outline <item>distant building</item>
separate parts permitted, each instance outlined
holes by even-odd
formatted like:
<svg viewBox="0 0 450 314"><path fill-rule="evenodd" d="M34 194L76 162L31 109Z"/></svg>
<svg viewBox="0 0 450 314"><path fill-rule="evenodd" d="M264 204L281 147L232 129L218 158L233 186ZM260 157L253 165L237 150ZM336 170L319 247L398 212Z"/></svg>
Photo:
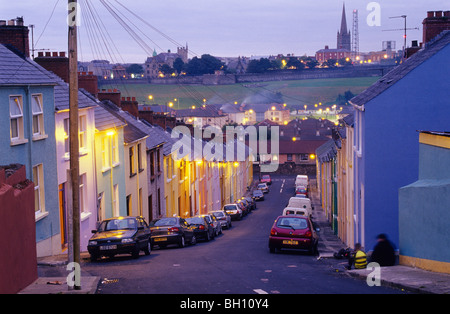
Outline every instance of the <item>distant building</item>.
<svg viewBox="0 0 450 314"><path fill-rule="evenodd" d="M320 50L316 52L316 60L321 63L322 63L328 60L333 59L337 60L342 59L351 58L352 54L350 50L342 49L330 49L329 46L325 46L325 48Z"/></svg>
<svg viewBox="0 0 450 314"><path fill-rule="evenodd" d="M344 3L343 7L341 23L340 31L338 31L337 36L337 49L341 49L349 51L351 51L351 34L349 30L348 32L347 25L345 9L345 5Z"/></svg>
<svg viewBox="0 0 450 314"><path fill-rule="evenodd" d="M160 73L160 67L165 64L173 68L174 61L178 58L182 58L181 59L184 63L188 63L188 46L184 47L177 47L177 53L173 53L169 50L165 53L157 54L156 49L153 53L152 57L148 57L145 63L144 69L145 77L149 79L158 77Z"/></svg>

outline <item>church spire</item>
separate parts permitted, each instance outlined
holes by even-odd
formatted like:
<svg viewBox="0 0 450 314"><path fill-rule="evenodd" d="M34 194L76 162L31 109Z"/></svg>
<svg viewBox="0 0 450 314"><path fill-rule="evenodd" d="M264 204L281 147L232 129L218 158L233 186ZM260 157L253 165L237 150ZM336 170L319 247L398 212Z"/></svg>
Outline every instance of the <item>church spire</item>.
<svg viewBox="0 0 450 314"><path fill-rule="evenodd" d="M345 9L345 3L344 1L343 6L342 16L341 23L340 34L347 34L348 31L347 28L346 16Z"/></svg>

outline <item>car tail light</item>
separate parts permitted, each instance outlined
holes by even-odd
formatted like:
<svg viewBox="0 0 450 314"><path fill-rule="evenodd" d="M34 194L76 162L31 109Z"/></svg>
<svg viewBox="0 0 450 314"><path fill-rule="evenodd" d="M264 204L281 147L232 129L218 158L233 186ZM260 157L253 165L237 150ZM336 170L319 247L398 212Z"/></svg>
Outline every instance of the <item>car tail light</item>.
<svg viewBox="0 0 450 314"><path fill-rule="evenodd" d="M205 228L205 226L204 225L200 225L198 228L201 230L204 230Z"/></svg>
<svg viewBox="0 0 450 314"><path fill-rule="evenodd" d="M177 227L172 227L167 230L170 232L179 232L179 228Z"/></svg>
<svg viewBox="0 0 450 314"><path fill-rule="evenodd" d="M277 232L275 228L272 228L270 232L270 233L272 236L276 236L277 234Z"/></svg>
<svg viewBox="0 0 450 314"><path fill-rule="evenodd" d="M309 229L307 232L305 232L304 236L306 237L310 237L308 238L312 237L312 233Z"/></svg>

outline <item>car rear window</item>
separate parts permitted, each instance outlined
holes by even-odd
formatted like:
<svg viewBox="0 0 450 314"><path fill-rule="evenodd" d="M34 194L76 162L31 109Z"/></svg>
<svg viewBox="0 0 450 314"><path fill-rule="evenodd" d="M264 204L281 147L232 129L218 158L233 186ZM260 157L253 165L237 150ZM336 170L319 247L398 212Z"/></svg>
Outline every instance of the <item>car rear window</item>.
<svg viewBox="0 0 450 314"><path fill-rule="evenodd" d="M161 218L163 219L153 220L150 224L150 226L168 226L177 224L177 218Z"/></svg>
<svg viewBox="0 0 450 314"><path fill-rule="evenodd" d="M204 224L204 222L203 218L197 217L193 217L191 218L187 218L186 221L190 224Z"/></svg>
<svg viewBox="0 0 450 314"><path fill-rule="evenodd" d="M270 176L268 175L264 175L263 174L262 179L270 179Z"/></svg>
<svg viewBox="0 0 450 314"><path fill-rule="evenodd" d="M308 224L306 219L290 217L284 217L277 220L277 227L286 228L302 229L306 229L308 228Z"/></svg>
<svg viewBox="0 0 450 314"><path fill-rule="evenodd" d="M225 207L224 205L224 210L236 210L236 206L234 205L226 205Z"/></svg>
<svg viewBox="0 0 450 314"><path fill-rule="evenodd" d="M212 214L216 217L224 217L224 213L222 212L213 212Z"/></svg>

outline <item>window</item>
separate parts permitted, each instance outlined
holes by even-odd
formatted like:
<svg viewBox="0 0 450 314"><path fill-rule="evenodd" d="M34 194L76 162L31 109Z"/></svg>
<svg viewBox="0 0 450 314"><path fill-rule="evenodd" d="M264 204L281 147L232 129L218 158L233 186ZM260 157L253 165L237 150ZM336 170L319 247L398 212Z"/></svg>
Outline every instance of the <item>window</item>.
<svg viewBox="0 0 450 314"><path fill-rule="evenodd" d="M43 166L44 165L40 164L33 167L32 172L34 187L35 201L35 218L37 218L43 214L44 214L45 210L44 188L43 171Z"/></svg>
<svg viewBox="0 0 450 314"><path fill-rule="evenodd" d="M131 216L132 210L132 198L131 194L127 196L126 197L126 204L127 216Z"/></svg>
<svg viewBox="0 0 450 314"><path fill-rule="evenodd" d="M70 153L70 148L69 131L69 118L67 118L63 120L64 126L64 136L65 154L68 156Z"/></svg>
<svg viewBox="0 0 450 314"><path fill-rule="evenodd" d="M293 155L291 154L287 154L287 161L292 161L293 159Z"/></svg>
<svg viewBox="0 0 450 314"><path fill-rule="evenodd" d="M134 146L131 146L129 149L129 158L130 176L132 176L136 174L136 173L134 161Z"/></svg>
<svg viewBox="0 0 450 314"><path fill-rule="evenodd" d="M10 109L10 135L11 141L18 141L24 138L23 119L23 105L21 96L11 96L9 101Z"/></svg>
<svg viewBox="0 0 450 314"><path fill-rule="evenodd" d="M31 103L32 111L33 116L32 121L33 136L37 136L45 134L44 133L44 123L43 114L42 99L42 95L32 95Z"/></svg>
<svg viewBox="0 0 450 314"><path fill-rule="evenodd" d="M86 150L87 148L87 144L86 123L86 116L80 116L79 119L79 146L80 150Z"/></svg>
<svg viewBox="0 0 450 314"><path fill-rule="evenodd" d="M86 174L84 174L79 177L79 203L80 211L81 213L85 213L87 212L86 207L86 203L85 205L86 199Z"/></svg>
<svg viewBox="0 0 450 314"><path fill-rule="evenodd" d="M106 170L110 168L110 159L109 146L109 142L110 140L108 136L104 136L106 137L103 137L101 145L102 155L102 167L105 171Z"/></svg>
<svg viewBox="0 0 450 314"><path fill-rule="evenodd" d="M157 152L157 167L158 175L161 171L161 164L160 160L161 161L160 157L161 157L160 153L160 149L158 149Z"/></svg>
<svg viewBox="0 0 450 314"><path fill-rule="evenodd" d="M119 160L118 143L118 136L116 131L115 133L112 137L111 143L112 147L112 158L113 166L119 164Z"/></svg>
<svg viewBox="0 0 450 314"><path fill-rule="evenodd" d="M154 156L154 152L150 152L150 173L152 177L155 175L155 167Z"/></svg>
<svg viewBox="0 0 450 314"><path fill-rule="evenodd" d="M137 146L137 155L138 171L141 172L143 170L141 156L141 146L143 145L139 144Z"/></svg>

